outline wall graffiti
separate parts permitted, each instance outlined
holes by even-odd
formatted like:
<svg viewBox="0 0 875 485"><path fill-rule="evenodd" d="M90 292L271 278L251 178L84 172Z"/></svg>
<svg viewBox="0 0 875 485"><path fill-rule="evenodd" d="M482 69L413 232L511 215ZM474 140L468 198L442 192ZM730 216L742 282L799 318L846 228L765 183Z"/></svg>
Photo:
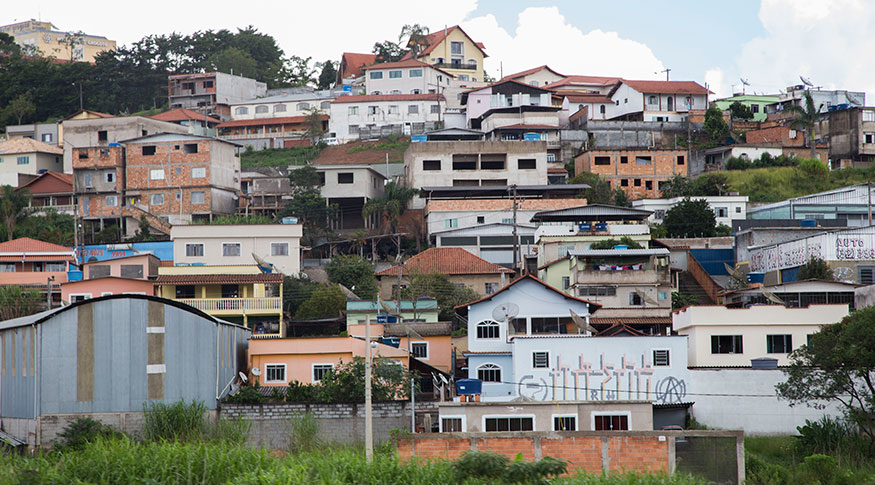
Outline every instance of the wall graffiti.
<svg viewBox="0 0 875 485"><path fill-rule="evenodd" d="M556 355L556 365L547 371L546 376L525 375L520 378L517 391L519 395L539 401L552 400L646 400L664 403L682 403L686 395L686 381L675 376L667 376L660 379L654 378L655 370L646 353L641 353L639 358L629 359L624 352L617 361L610 361L602 352L598 359L591 362L582 354L578 354L576 366L564 362L561 355Z"/></svg>

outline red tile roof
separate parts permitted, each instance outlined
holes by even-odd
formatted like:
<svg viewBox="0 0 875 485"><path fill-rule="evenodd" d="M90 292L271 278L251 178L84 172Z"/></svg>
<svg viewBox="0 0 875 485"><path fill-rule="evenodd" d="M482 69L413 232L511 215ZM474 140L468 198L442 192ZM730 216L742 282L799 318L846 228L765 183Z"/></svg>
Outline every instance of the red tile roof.
<svg viewBox="0 0 875 485"><path fill-rule="evenodd" d="M59 172L47 171L26 183L16 188L16 190L20 190L26 188L34 194L68 192L72 194L73 190L73 175ZM47 186L39 190L35 190L37 185L45 185Z"/></svg>
<svg viewBox="0 0 875 485"><path fill-rule="evenodd" d="M364 95L342 96L334 100L333 103L347 103L374 102L409 101L417 101L421 100L432 101L445 101L444 95L432 94L388 94L386 95Z"/></svg>
<svg viewBox="0 0 875 485"><path fill-rule="evenodd" d="M6 155L26 153L45 153L57 155L63 155L63 149L56 145L52 145L29 138L21 137L16 137L4 141L0 141L0 155Z"/></svg>
<svg viewBox="0 0 875 485"><path fill-rule="evenodd" d="M156 284L174 285L181 284L242 284L265 283L281 283L284 276L280 273L260 273L258 274L193 274L171 275L159 275L156 280Z"/></svg>
<svg viewBox="0 0 875 485"><path fill-rule="evenodd" d="M352 53L346 52L342 54L341 64L343 67L342 78L359 77L362 73L362 68L376 62L376 55L374 54Z"/></svg>
<svg viewBox="0 0 875 485"><path fill-rule="evenodd" d="M307 122L307 116L297 116L295 117L285 117L263 118L248 120L237 120L225 122L218 125L218 128L225 128L247 126L275 125L286 124L299 124ZM326 122L329 118L329 115L322 114L319 119Z"/></svg>
<svg viewBox="0 0 875 485"><path fill-rule="evenodd" d="M67 247L54 244L26 237L22 237L14 240L0 243L0 253L68 253L72 254L73 250Z"/></svg>
<svg viewBox="0 0 875 485"><path fill-rule="evenodd" d="M601 307L603 305L565 293L558 289L544 282L531 274L526 274L512 281L507 285L493 293L476 300L454 307L456 309L465 309L469 306L478 303L489 300L523 280L530 279L568 299L586 303L590 306L591 312Z"/></svg>
<svg viewBox="0 0 875 485"><path fill-rule="evenodd" d="M449 275L466 275L483 274L514 273L509 269L489 262L461 248L449 247L441 247L437 248L431 248L410 258L402 264L402 274L408 274L412 269L425 273L439 273ZM377 276L398 276L398 266L393 266L376 273Z"/></svg>
<svg viewBox="0 0 875 485"><path fill-rule="evenodd" d="M375 69L409 68L426 67L434 69L452 77L453 75L436 67L421 61L413 59L408 59L395 62L389 62L374 64L362 68L362 71L364 71Z"/></svg>
<svg viewBox="0 0 875 485"><path fill-rule="evenodd" d="M512 210L513 199L460 199L458 200L431 200L426 203L426 212L447 211L493 211ZM585 199L571 198L563 198L559 199L519 199L519 210L555 210L572 208L586 205ZM566 173L565 169L558 169L562 173Z"/></svg>
<svg viewBox="0 0 875 485"><path fill-rule="evenodd" d="M653 93L658 94L708 94L710 91L696 82L692 81L669 81L623 80L622 82L637 91L643 94Z"/></svg>
<svg viewBox="0 0 875 485"><path fill-rule="evenodd" d="M577 84L586 85L598 85L605 86L615 84L618 82L622 81L622 78L616 77L597 76L575 75L567 76L563 79L547 85L544 87L549 88L554 88L562 86Z"/></svg>
<svg viewBox="0 0 875 485"><path fill-rule="evenodd" d="M510 80L536 73L540 71L545 69L560 77L565 77L564 75L557 72L545 64L537 67L504 76L501 80Z"/></svg>
<svg viewBox="0 0 875 485"><path fill-rule="evenodd" d="M614 102L610 97L600 94L574 94L565 96L569 101L571 103L596 103L613 104ZM557 94L560 96L562 94Z"/></svg>
<svg viewBox="0 0 875 485"><path fill-rule="evenodd" d="M418 55L421 57L430 54L437 46L440 42L457 29L463 33L480 50L484 57L488 57L485 51L484 43L476 42L462 29L457 25L450 27L433 32L427 35L425 41L427 47ZM402 58L401 60L412 59L412 51L408 51Z"/></svg>
<svg viewBox="0 0 875 485"><path fill-rule="evenodd" d="M209 124L217 124L221 123L221 120L206 116L193 110L182 108L179 108L167 111L149 117L149 118L161 121L174 122L194 120L202 121L206 119Z"/></svg>

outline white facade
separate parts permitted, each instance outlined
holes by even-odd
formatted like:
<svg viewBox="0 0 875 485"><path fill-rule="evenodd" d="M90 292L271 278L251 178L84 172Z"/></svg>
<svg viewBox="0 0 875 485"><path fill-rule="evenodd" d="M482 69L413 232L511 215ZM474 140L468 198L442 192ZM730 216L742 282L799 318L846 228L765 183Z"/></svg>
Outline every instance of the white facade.
<svg viewBox="0 0 875 485"><path fill-rule="evenodd" d="M748 196L701 196L693 199L705 199L715 214L717 224L723 224L730 227L733 219L747 219L747 210ZM677 197L669 199L643 199L632 201L632 206L635 208L654 212L648 219L648 223L662 223L665 215L667 211L683 201L684 197Z"/></svg>
<svg viewBox="0 0 875 485"><path fill-rule="evenodd" d="M343 96L337 99L331 104L330 115L330 131L334 133L338 141L342 143L359 139L361 132L388 126L392 126L398 129L400 134L409 135L415 131L424 130L427 123L436 126L442 121L442 113L445 107L444 96L432 94L407 95L355 96Z"/></svg>
<svg viewBox="0 0 875 485"><path fill-rule="evenodd" d="M611 96L614 102L614 106L607 106L607 118L611 119L634 113L642 113L643 117L642 121L663 121L674 122L686 120L690 110L699 110L703 111L707 109L707 94L686 94L679 87L676 93L668 92L671 88L661 88L656 92L638 91L626 82L621 82ZM671 87L670 81L665 83Z"/></svg>
<svg viewBox="0 0 875 485"><path fill-rule="evenodd" d="M247 265L256 264L253 254L274 265L275 270L286 275L297 276L300 272L300 240L302 236L302 226L298 224L241 224L239 225L174 225L171 229L171 240L173 241L174 261L175 265Z"/></svg>
<svg viewBox="0 0 875 485"><path fill-rule="evenodd" d="M365 75L366 94L371 95L400 94L429 94L443 93L446 88L451 87L452 75L419 61L409 60L403 61L379 64L363 68Z"/></svg>
<svg viewBox="0 0 875 485"><path fill-rule="evenodd" d="M509 267L513 266L514 257L513 252L514 228L512 224L502 223L493 223L458 229L448 229L434 232L429 234L437 247L460 247L489 262ZM537 254L537 247L534 243L535 225L517 224L516 234L519 241L518 254L519 258Z"/></svg>
<svg viewBox="0 0 875 485"><path fill-rule="evenodd" d="M678 333L689 337L689 365L693 367L713 367L750 366L752 359L767 357L777 359L779 365L789 365L788 353L807 343L808 335L816 333L825 325L837 323L849 313L847 304L831 304L827 305L811 305L805 308L788 308L782 305L759 305L746 308L728 308L721 306L692 306L672 313L673 329Z"/></svg>
<svg viewBox="0 0 875 485"><path fill-rule="evenodd" d="M320 182L324 182L321 187L321 195L327 199L361 197L367 200L383 196L386 177L368 165L314 165L320 177Z"/></svg>
<svg viewBox="0 0 875 485"><path fill-rule="evenodd" d="M323 114L329 114L331 102L338 97L330 91L315 91L308 93L287 93L235 103L231 104L231 120L239 120L266 119L273 118L307 116L314 109Z"/></svg>
<svg viewBox="0 0 875 485"><path fill-rule="evenodd" d="M786 269L804 265L811 258L818 258L830 262L839 262L850 270L836 274L836 279L843 281L864 282L854 272L860 268L853 265L862 262L875 264L875 226L869 226L825 233L775 244L747 248L742 252L739 247L738 258L739 262L748 260L752 272L767 272ZM839 265L831 264L836 270Z"/></svg>

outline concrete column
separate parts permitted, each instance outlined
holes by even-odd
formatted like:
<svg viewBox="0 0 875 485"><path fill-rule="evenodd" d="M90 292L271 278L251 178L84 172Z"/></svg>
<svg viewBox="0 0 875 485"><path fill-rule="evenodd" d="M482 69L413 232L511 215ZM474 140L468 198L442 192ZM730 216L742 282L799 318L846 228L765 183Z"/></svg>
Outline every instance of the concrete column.
<svg viewBox="0 0 875 485"><path fill-rule="evenodd" d="M609 476L610 457L609 444L609 437L601 437L602 447L602 468L604 476Z"/></svg>
<svg viewBox="0 0 875 485"><path fill-rule="evenodd" d="M738 475L738 483L742 485L746 482L745 470L745 462L744 441L744 437L742 432L736 438L736 455Z"/></svg>

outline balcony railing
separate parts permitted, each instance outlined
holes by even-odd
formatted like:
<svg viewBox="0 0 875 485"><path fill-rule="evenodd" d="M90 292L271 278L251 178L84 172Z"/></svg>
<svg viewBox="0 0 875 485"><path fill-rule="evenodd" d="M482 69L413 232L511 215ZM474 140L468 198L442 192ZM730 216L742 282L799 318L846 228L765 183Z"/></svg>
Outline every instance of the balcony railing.
<svg viewBox="0 0 875 485"><path fill-rule="evenodd" d="M456 63L450 62L452 63L435 63L434 67L445 69L475 70L477 70L478 66L476 63Z"/></svg>
<svg viewBox="0 0 875 485"><path fill-rule="evenodd" d="M281 311L282 307L282 299L278 297L265 297L263 298L214 298L192 299L176 299L176 301L189 305L208 314L217 313L250 314L253 313L277 313Z"/></svg>

